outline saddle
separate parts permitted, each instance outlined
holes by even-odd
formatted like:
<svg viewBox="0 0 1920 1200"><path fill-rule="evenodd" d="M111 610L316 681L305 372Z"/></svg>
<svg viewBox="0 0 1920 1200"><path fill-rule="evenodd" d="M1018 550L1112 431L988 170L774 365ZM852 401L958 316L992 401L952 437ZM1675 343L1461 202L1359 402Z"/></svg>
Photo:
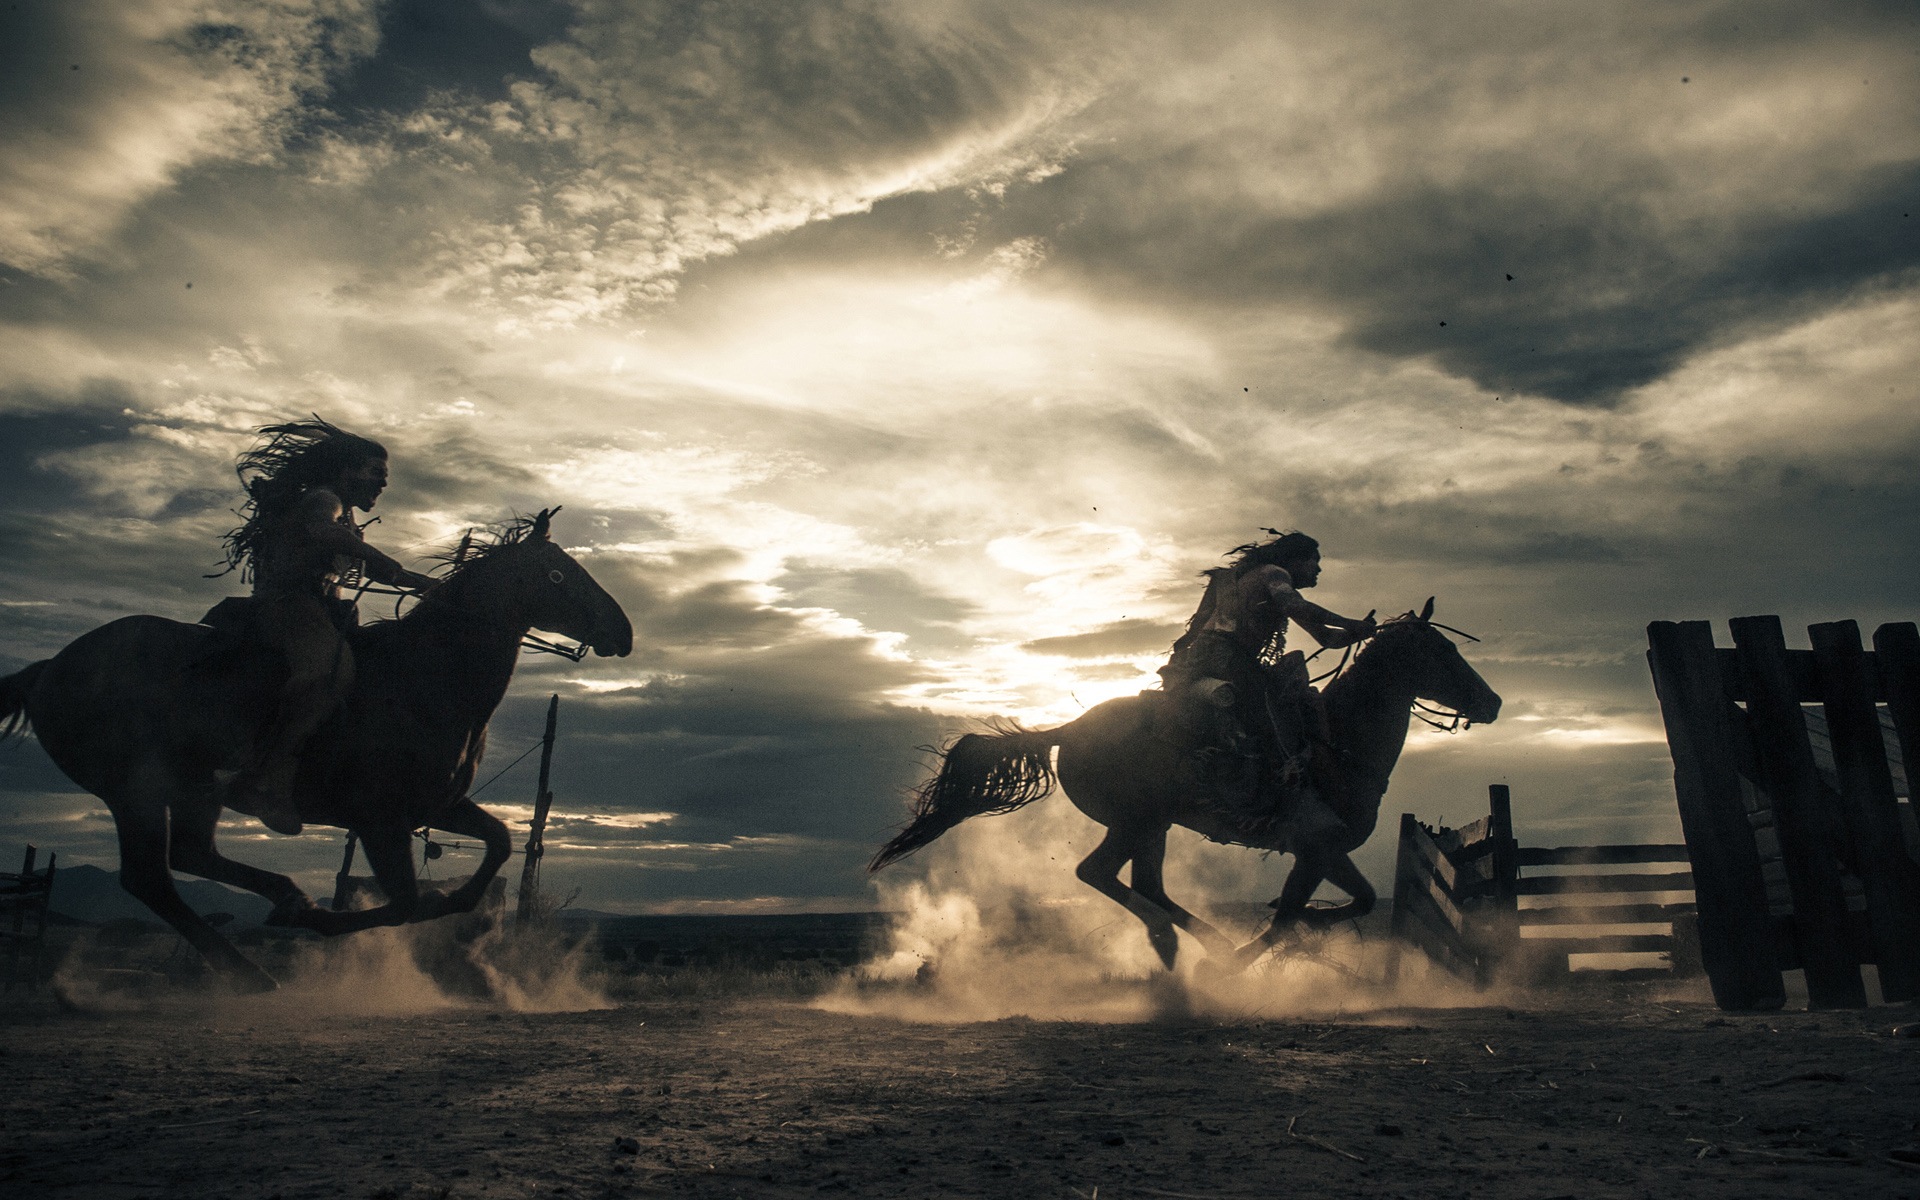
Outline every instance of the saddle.
<svg viewBox="0 0 1920 1200"><path fill-rule="evenodd" d="M1327 764L1316 762L1316 750L1325 751L1315 736L1318 720L1302 655L1295 652L1232 681L1162 672L1167 685L1151 706L1155 734L1171 744L1192 764L1204 801L1224 825L1254 844L1270 845L1275 834L1310 809L1324 809L1317 789Z"/></svg>

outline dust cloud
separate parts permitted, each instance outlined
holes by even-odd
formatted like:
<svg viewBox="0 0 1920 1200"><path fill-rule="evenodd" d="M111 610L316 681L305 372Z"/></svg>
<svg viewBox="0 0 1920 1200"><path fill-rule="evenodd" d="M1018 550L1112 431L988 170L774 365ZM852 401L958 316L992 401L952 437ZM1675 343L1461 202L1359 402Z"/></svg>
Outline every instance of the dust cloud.
<svg viewBox="0 0 1920 1200"><path fill-rule="evenodd" d="M1388 987L1390 945L1383 933L1384 901L1364 933L1351 922L1320 933L1304 933L1243 973L1228 976L1214 968L1200 944L1183 932L1175 972L1163 970L1138 919L1079 881L1072 870L1105 833L1057 793L1025 810L966 823L877 881L882 908L898 914L884 948L814 1004L829 1011L928 1022L960 1022L1016 1018L1109 1022L1232 1021L1333 1016L1389 1020L1392 1009L1485 1005L1501 998L1462 985L1416 952L1400 955L1398 982ZM1178 828L1170 837L1166 876L1168 895L1240 943L1265 924L1261 902L1276 894L1292 858L1211 844Z"/></svg>
<svg viewBox="0 0 1920 1200"><path fill-rule="evenodd" d="M257 948L247 951L282 984L276 993L242 997L228 993L203 972L183 943L169 960L140 969L101 967L80 946L66 956L52 985L66 1007L96 1013L135 1012L188 997L191 1003L242 1009L249 1015L392 1017L423 1015L459 1008L502 1008L521 1013L578 1013L616 1007L590 971L589 946L570 941L552 921L508 922L497 914L490 918L474 914L397 927L382 927L330 939L305 938L293 943L289 955L275 962ZM176 987L183 965L206 986L183 993Z"/></svg>
<svg viewBox="0 0 1920 1200"><path fill-rule="evenodd" d="M540 1013L598 1011L614 1005L587 975L587 947L569 944L551 922L511 923L498 916L490 919L467 916L375 930L305 945L278 997L304 1010L375 1016L423 1013L451 1007L497 1005L519 1012Z"/></svg>

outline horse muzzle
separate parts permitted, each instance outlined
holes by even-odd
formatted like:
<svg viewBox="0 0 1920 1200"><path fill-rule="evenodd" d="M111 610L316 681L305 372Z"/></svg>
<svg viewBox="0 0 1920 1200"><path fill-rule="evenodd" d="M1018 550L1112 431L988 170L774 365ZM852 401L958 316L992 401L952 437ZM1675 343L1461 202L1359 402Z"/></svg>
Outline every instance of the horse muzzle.
<svg viewBox="0 0 1920 1200"><path fill-rule="evenodd" d="M617 628L601 628L583 640L598 657L624 657L630 655L633 645L631 624L623 620Z"/></svg>

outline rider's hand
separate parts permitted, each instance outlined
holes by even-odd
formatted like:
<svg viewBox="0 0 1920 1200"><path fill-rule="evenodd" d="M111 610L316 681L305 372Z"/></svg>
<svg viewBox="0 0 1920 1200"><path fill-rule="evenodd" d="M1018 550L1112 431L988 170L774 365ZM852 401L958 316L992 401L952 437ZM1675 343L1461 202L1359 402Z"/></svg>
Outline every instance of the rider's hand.
<svg viewBox="0 0 1920 1200"><path fill-rule="evenodd" d="M1359 619L1344 619L1340 621L1338 639L1325 643L1332 648L1341 648L1357 644L1373 636L1377 630L1377 624L1371 612L1366 617Z"/></svg>

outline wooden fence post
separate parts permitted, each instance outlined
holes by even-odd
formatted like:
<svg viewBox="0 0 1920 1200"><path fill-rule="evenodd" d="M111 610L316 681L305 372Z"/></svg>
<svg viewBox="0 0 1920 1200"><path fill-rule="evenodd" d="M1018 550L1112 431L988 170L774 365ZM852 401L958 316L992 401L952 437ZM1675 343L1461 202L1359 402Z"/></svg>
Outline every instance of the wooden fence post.
<svg viewBox="0 0 1920 1200"><path fill-rule="evenodd" d="M1784 1006L1785 991L1774 953L1772 928L1764 879L1733 756L1734 734L1709 623L1656 621L1648 626L1649 659L1675 767L1676 798L1693 868L1702 957L1717 1004L1724 1009L1770 1009Z"/></svg>
<svg viewBox="0 0 1920 1200"><path fill-rule="evenodd" d="M1837 856L1844 837L1837 816L1825 802L1797 692L1790 677L1783 628L1777 616L1736 617L1730 622L1743 681L1756 764L1770 802L1794 910L1792 937L1806 980L1811 1008L1864 1007L1868 1001L1857 955L1851 943L1847 905Z"/></svg>
<svg viewBox="0 0 1920 1200"><path fill-rule="evenodd" d="M1518 909L1518 843L1514 833L1510 787L1504 784L1491 784L1489 790L1490 886L1488 900L1490 908L1488 946L1482 956L1482 985L1490 983L1497 962L1511 960L1519 948L1520 928Z"/></svg>
<svg viewBox="0 0 1920 1200"><path fill-rule="evenodd" d="M1869 936L1884 998L1892 1003L1920 998L1920 868L1907 856L1876 706L1877 682L1854 620L1810 625L1818 681L1825 708L1846 823L1851 834L1852 855L1866 892Z"/></svg>
<svg viewBox="0 0 1920 1200"><path fill-rule="evenodd" d="M1393 890L1393 903L1389 927L1389 952L1386 966L1385 983L1390 988L1397 986L1400 973L1400 961L1405 945L1413 872L1412 849L1409 837L1410 827L1417 821L1413 813L1403 813L1401 817Z"/></svg>
<svg viewBox="0 0 1920 1200"><path fill-rule="evenodd" d="M1920 774L1920 629L1912 622L1882 624L1873 636L1882 693L1888 706L1907 779L1910 807L1920 808L1913 796L1915 776Z"/></svg>
<svg viewBox="0 0 1920 1200"><path fill-rule="evenodd" d="M517 900L517 921L525 923L535 915L538 890L539 867L544 851L544 831L553 798L549 786L549 774L557 726L558 694L550 696L546 718L533 819L523 858L523 869Z"/></svg>

